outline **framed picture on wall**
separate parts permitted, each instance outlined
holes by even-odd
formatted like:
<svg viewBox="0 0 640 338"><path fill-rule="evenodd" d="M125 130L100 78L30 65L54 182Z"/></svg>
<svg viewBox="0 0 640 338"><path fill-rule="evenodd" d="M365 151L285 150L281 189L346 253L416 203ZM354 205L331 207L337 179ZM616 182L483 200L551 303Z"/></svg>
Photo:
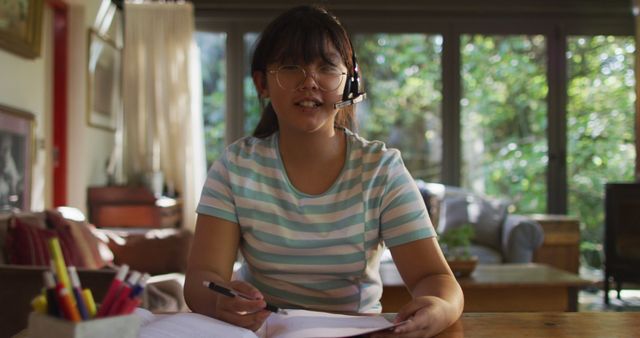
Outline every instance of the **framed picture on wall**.
<svg viewBox="0 0 640 338"><path fill-rule="evenodd" d="M40 55L42 28L42 20L43 4L44 0L0 0L0 47L15 54L28 58L35 58Z"/></svg>
<svg viewBox="0 0 640 338"><path fill-rule="evenodd" d="M112 40L102 36L94 30L89 30L88 49L88 124L92 126L110 131L116 131L118 116L122 106L121 79L121 51Z"/></svg>
<svg viewBox="0 0 640 338"><path fill-rule="evenodd" d="M35 144L34 129L34 118L32 114L12 108L0 105L0 211L30 210L33 165Z"/></svg>

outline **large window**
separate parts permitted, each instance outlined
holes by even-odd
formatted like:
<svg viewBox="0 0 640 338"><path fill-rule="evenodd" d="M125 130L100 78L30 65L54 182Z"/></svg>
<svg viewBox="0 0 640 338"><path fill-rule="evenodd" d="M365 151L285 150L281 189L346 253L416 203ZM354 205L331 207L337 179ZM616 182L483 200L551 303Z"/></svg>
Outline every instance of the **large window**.
<svg viewBox="0 0 640 338"><path fill-rule="evenodd" d="M462 185L475 191L498 197L508 198L519 212L527 213L546 212L546 172L548 147L546 138L547 116L546 100L548 89L546 75L546 57L545 38L540 35L497 36L477 35L463 35L461 39L462 69L461 129L462 155Z"/></svg>
<svg viewBox="0 0 640 338"><path fill-rule="evenodd" d="M531 0L508 3L490 0L476 6L442 4L431 1L408 2L396 10L379 1L369 3L365 16L353 1L345 1L335 13L349 29L361 68L367 99L357 107L358 133L367 139L380 140L401 151L404 162L414 178L468 188L476 192L511 201L518 213L572 214L579 217L582 224L583 248L600 250L603 232L603 187L606 182L633 180L635 149L634 113L635 93L633 18L626 1L589 2L581 6L560 2L550 5ZM197 39L203 54L204 110L208 161L215 159L224 145L253 132L261 111L250 73L250 57L259 31L282 8L269 4L254 10L251 2L239 0L237 8L230 2L223 12L218 7L206 9L208 2L194 1L210 18L199 20L199 29L226 33L199 33ZM477 16L480 5L484 15Z"/></svg>
<svg viewBox="0 0 640 338"><path fill-rule="evenodd" d="M244 69L244 80L243 84L244 88L244 128L243 126L244 135L251 135L257 124L261 115L261 108L257 93L254 86L251 74L251 60L258 35L258 33L246 33L243 38L244 46L244 58L245 62Z"/></svg>
<svg viewBox="0 0 640 338"><path fill-rule="evenodd" d="M410 34L359 34L354 37L354 45L362 73L364 86L367 93L367 100L357 106L358 132L367 139L384 141L389 146L400 150L405 164L414 177L428 181L440 182L442 157L442 125L441 110L442 102L441 67L442 37L438 35Z"/></svg>
<svg viewBox="0 0 640 338"><path fill-rule="evenodd" d="M224 137L226 124L224 119L226 107L225 95L226 57L226 33L197 32L195 36L196 42L200 50L201 67L202 71L203 89L202 95L203 97L202 108L205 138L206 158L209 167L222 151L225 145Z"/></svg>
<svg viewBox="0 0 640 338"><path fill-rule="evenodd" d="M599 250L598 246L602 243L602 235L604 219L604 184L608 182L633 181L635 153L634 142L634 116L635 86L634 63L635 43L633 37L595 36L577 36L568 38L568 45L566 57L568 68L567 143L568 153L567 160L569 191L569 213L577 216L581 219L583 226L581 233L583 241L583 249L587 251ZM598 256L590 256L590 265L599 265Z"/></svg>

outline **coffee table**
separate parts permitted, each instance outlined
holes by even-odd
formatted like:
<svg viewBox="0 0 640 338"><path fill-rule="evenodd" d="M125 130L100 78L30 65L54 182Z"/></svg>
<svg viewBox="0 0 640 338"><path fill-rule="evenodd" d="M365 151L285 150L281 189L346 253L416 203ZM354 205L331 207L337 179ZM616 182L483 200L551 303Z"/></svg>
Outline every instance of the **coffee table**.
<svg viewBox="0 0 640 338"><path fill-rule="evenodd" d="M543 264L529 263L527 264L501 264L491 265L479 264L471 276L458 279L465 296L464 312L577 312L577 297L579 289L592 284L592 282L581 278L577 275ZM404 284L393 262L382 263L380 269L383 285L383 294L382 298L383 312L397 312L411 297Z"/></svg>

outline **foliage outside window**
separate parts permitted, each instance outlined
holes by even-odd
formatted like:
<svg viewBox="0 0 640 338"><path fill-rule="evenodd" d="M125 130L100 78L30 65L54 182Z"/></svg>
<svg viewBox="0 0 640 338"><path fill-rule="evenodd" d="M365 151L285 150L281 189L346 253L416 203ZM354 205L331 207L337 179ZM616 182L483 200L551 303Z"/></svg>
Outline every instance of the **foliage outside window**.
<svg viewBox="0 0 640 338"><path fill-rule="evenodd" d="M569 38L566 58L568 66L567 145L568 152L567 156L569 213L581 219L582 252L587 264L599 268L602 264L602 246L604 226L604 185L608 182L632 181L634 173L635 148L634 143L634 118L635 86L634 63L635 43L633 37L593 36L578 36Z"/></svg>
<svg viewBox="0 0 640 338"><path fill-rule="evenodd" d="M389 147L400 149L405 164L414 177L433 182L440 182L442 158L442 94L441 67L442 37L438 35L412 34L357 34L353 41L360 67L367 99L357 106L358 133L367 139L385 141Z"/></svg>
<svg viewBox="0 0 640 338"><path fill-rule="evenodd" d="M213 162L221 154L225 144L224 140L225 130L225 118L224 118L226 107L225 95L226 67L226 33L196 32L195 39L200 51L201 66L203 90L202 93L203 99L202 106L205 140L205 146L207 165L210 166Z"/></svg>
<svg viewBox="0 0 640 338"><path fill-rule="evenodd" d="M257 125L261 115L262 110L255 87L253 83L251 72L251 61L256 41L258 37L258 33L246 33L243 38L244 44L244 58L245 62L244 71L245 75L243 85L244 83L244 132L245 136L251 135Z"/></svg>
<svg viewBox="0 0 640 338"><path fill-rule="evenodd" d="M513 202L518 213L545 213L546 201L547 134L547 111L546 98L548 90L546 74L546 49L544 37L539 35L496 36L476 35L462 35L461 40L463 94L461 101L462 185L476 192L498 197L507 198Z"/></svg>

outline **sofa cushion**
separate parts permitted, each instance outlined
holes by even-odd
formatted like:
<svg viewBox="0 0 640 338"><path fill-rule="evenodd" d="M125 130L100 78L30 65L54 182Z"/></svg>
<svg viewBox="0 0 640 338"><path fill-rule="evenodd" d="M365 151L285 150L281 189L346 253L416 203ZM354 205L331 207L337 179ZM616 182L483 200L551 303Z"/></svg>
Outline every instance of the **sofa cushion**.
<svg viewBox="0 0 640 338"><path fill-rule="evenodd" d="M469 249L471 256L474 256L478 258L478 263L483 264L499 264L503 263L503 258L499 251L490 248L486 246L480 245L474 245L472 244Z"/></svg>
<svg viewBox="0 0 640 338"><path fill-rule="evenodd" d="M439 232L443 233L462 226L468 223L472 225L474 229L474 237L472 241L478 244L485 245L499 251L501 250L501 227L508 210L508 203L498 200L471 194L465 195L456 195L445 198L443 205L438 228Z"/></svg>
<svg viewBox="0 0 640 338"><path fill-rule="evenodd" d="M0 263L5 264L9 263L7 256L6 257L8 250L5 248L7 235L9 231L9 227L15 218L19 218L25 222L34 226L41 229L46 229L45 216L45 212L20 212L16 213L10 212L12 213L0 213Z"/></svg>
<svg viewBox="0 0 640 338"><path fill-rule="evenodd" d="M79 267L86 267L84 260L78 246L76 238L74 238L72 231L71 226L57 211L47 210L46 212L46 221L49 229L55 231L59 239L61 247L64 248L63 252L66 264L69 265Z"/></svg>
<svg viewBox="0 0 640 338"><path fill-rule="evenodd" d="M71 210L80 214L82 218L75 218L68 216L73 214L67 211L73 208L64 207L57 210L47 210L47 217L51 226L63 229L70 232L71 238L83 267L93 269L102 268L113 263L113 254L108 247L106 243L100 240L93 225L84 221L84 216L76 209Z"/></svg>
<svg viewBox="0 0 640 338"><path fill-rule="evenodd" d="M7 260L9 264L49 266L50 259L47 241L56 235L54 231L31 225L19 218L13 218L9 223L5 245Z"/></svg>
<svg viewBox="0 0 640 338"><path fill-rule="evenodd" d="M70 245L69 234L63 230L43 229L31 224L20 218L14 218L9 226L5 246L7 256L9 264L48 266L50 263L50 259L48 241L55 236L59 238L62 253L67 265L78 265L79 261L77 251L74 246Z"/></svg>
<svg viewBox="0 0 640 338"><path fill-rule="evenodd" d="M67 220L71 225L72 232L84 261L87 268L95 268L97 269L112 265L114 260L114 255L108 246L106 241L100 240L99 230L92 224L85 222L79 222L71 220Z"/></svg>

